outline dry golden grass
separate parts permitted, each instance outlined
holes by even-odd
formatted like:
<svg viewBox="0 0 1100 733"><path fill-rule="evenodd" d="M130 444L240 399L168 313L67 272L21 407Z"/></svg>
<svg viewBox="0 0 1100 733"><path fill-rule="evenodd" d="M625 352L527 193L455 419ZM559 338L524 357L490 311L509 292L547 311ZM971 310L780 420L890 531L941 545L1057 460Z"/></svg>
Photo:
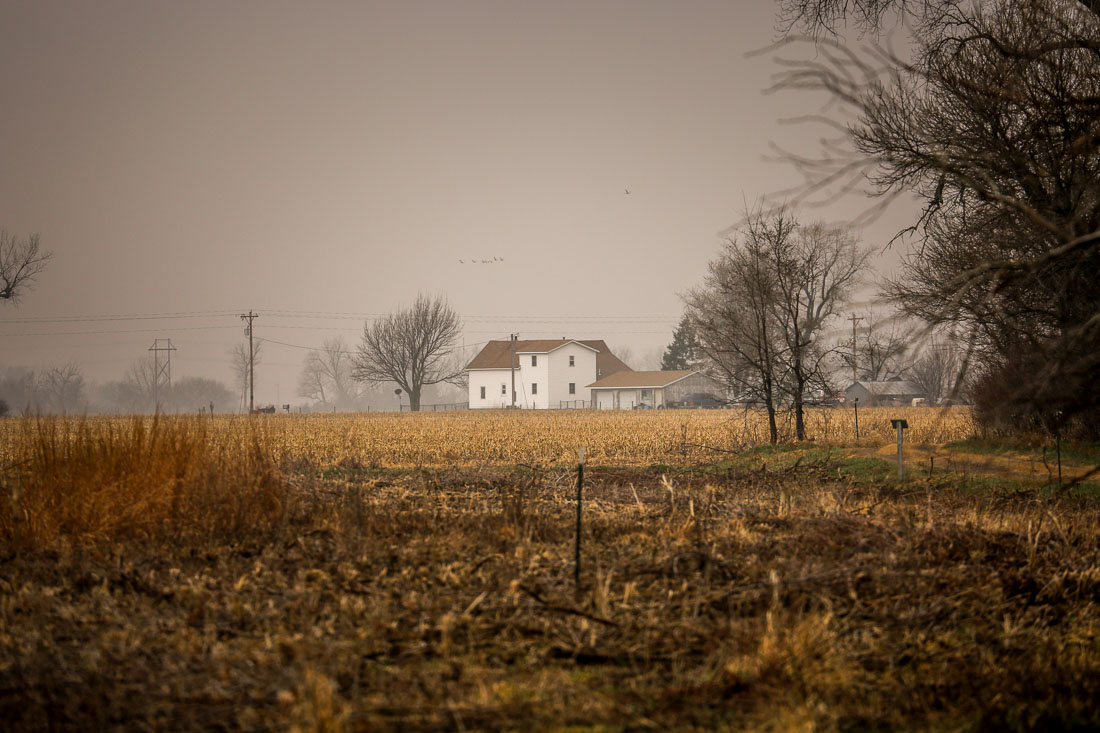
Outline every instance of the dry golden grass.
<svg viewBox="0 0 1100 733"><path fill-rule="evenodd" d="M589 463L609 465L643 465L713 461L729 451L739 451L767 443L766 418L761 410L663 410L611 412L580 411L464 412L405 414L329 414L207 418L206 434L212 444L234 448L244 434L261 433L277 461L301 461L314 466L355 465L385 467L429 466L541 465L573 463L582 445ZM895 439L889 419L903 416L910 423L909 442L938 444L971 436L974 432L968 407L944 408L873 408L860 410L860 444L875 445ZM813 409L807 415L807 435L819 442L854 444L856 440L853 410ZM24 439L19 420L1 420L0 445L15 447ZM90 418L90 425L121 425L124 418ZM785 436L789 438L790 425L784 425Z"/></svg>
<svg viewBox="0 0 1100 733"><path fill-rule="evenodd" d="M279 476L270 453L257 434L241 424L223 426L217 441L211 438L209 425L197 418L104 420L44 418L8 422L17 431L4 437L11 456L2 477L6 495L0 503L0 545L20 550L54 547L58 542L89 546L120 540L160 542L195 536L221 537L283 521L296 497Z"/></svg>

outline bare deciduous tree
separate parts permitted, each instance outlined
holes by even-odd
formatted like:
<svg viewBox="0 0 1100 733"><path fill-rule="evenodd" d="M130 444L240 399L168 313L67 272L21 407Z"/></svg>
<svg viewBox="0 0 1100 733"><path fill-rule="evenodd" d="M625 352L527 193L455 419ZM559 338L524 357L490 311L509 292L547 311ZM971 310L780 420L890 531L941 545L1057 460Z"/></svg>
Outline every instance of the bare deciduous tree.
<svg viewBox="0 0 1100 733"><path fill-rule="evenodd" d="M769 258L775 277L777 298L775 310L784 344L785 368L790 377L786 382L794 412L796 439L806 439L804 409L810 390L827 391L825 363L830 350L820 340L821 331L845 301L866 266L869 255L848 229L815 223L795 230L795 235L784 240L769 239Z"/></svg>
<svg viewBox="0 0 1100 733"><path fill-rule="evenodd" d="M31 287L37 275L47 266L52 254L41 250L39 236L35 234L29 236L24 240L20 240L0 228L0 299L14 301L18 299L22 291Z"/></svg>
<svg viewBox="0 0 1100 733"><path fill-rule="evenodd" d="M820 333L841 306L865 267L868 255L848 230L817 223L802 227L787 209L751 212L739 229L739 237L729 241L722 256L711 263L705 286L689 293L686 304L703 351L734 390L763 404L767 410L772 441L777 441L776 409L782 400L791 406L797 440L806 439L804 409L811 391L826 389L826 360L832 350L820 342Z"/></svg>
<svg viewBox="0 0 1100 733"><path fill-rule="evenodd" d="M238 342L231 350L230 355L235 387L241 392L243 405L248 393L250 376L250 365L249 346ZM252 341L251 372L254 379L255 366L261 362L263 340L255 337Z"/></svg>
<svg viewBox="0 0 1100 733"><path fill-rule="evenodd" d="M797 224L787 212L779 212L773 217L757 217L758 221L750 221L726 242L722 254L710 263L704 285L689 292L685 298L686 311L699 348L709 363L711 371L722 379L738 399L763 405L767 413L771 443L778 443L778 426L776 416L780 395L782 338L775 315L778 288L768 255L768 240L784 242L792 236Z"/></svg>
<svg viewBox="0 0 1100 733"><path fill-rule="evenodd" d="M39 375L39 388L53 412L67 414L86 408L84 396L84 378L82 370L77 363L70 361L63 365L43 370Z"/></svg>
<svg viewBox="0 0 1100 733"><path fill-rule="evenodd" d="M935 405L948 398L957 399L963 396L958 393L964 358L956 343L950 338L938 338L932 336L922 353L914 362L909 372L909 377L913 383L921 389L930 404Z"/></svg>
<svg viewBox="0 0 1100 733"><path fill-rule="evenodd" d="M916 15L911 60L902 61L880 47L864 58L837 40L817 39L815 57L784 69L778 87L823 89L848 106L857 122L843 121L838 138L851 144L846 155L834 144L819 157L792 157L809 177L806 190L854 186L866 179L881 198L914 192L925 206L913 229L922 244L887 292L909 312L937 325L959 326L972 335L983 375L1003 388L982 391L1017 407L997 410L1013 424L1059 425L1072 421L1095 433L1100 429L1100 359L1093 344L1100 342L1100 160L1100 4L1094 0L918 0L904 7ZM902 7L902 2L849 4L841 0L795 0L783 6L811 28L825 29L851 12L874 24L878 7Z"/></svg>
<svg viewBox="0 0 1100 733"><path fill-rule="evenodd" d="M886 381L904 376L909 370L909 359L917 336L916 329L904 323L897 316L884 318L873 313L868 313L862 317L868 323L856 337L854 361L858 379L872 381ZM849 374L853 367L853 353L851 347L841 348L838 353Z"/></svg>
<svg viewBox="0 0 1100 733"><path fill-rule="evenodd" d="M355 407L361 395L352 376L354 365L353 354L340 336L327 339L320 348L309 351L303 365L298 387L298 395L314 401L329 404L339 408Z"/></svg>
<svg viewBox="0 0 1100 733"><path fill-rule="evenodd" d="M419 411L423 386L445 382L460 383L464 375L464 367L455 346L461 331L461 324L457 314L442 297L433 298L420 294L410 308L399 310L365 325L362 338L354 362L353 376L356 380L375 383L394 382L408 394L411 411Z"/></svg>
<svg viewBox="0 0 1100 733"><path fill-rule="evenodd" d="M113 387L112 394L118 405L128 412L137 413L156 411L158 406L154 403L154 385L156 377L154 360L150 358L143 358L135 361L130 365L122 379Z"/></svg>

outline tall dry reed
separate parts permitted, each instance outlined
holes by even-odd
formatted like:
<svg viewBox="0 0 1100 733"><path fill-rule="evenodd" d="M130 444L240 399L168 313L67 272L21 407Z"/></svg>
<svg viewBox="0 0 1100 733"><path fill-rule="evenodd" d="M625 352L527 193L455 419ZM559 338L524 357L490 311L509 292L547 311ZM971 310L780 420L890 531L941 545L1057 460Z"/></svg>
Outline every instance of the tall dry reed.
<svg viewBox="0 0 1100 733"><path fill-rule="evenodd" d="M243 532L270 528L286 520L292 496L265 446L263 435L243 425L232 441L213 441L203 420L192 418L134 418L127 423L28 417L22 420L22 436L3 475L4 496L0 503L0 546L11 551L102 545L118 542L157 542L227 538Z"/></svg>

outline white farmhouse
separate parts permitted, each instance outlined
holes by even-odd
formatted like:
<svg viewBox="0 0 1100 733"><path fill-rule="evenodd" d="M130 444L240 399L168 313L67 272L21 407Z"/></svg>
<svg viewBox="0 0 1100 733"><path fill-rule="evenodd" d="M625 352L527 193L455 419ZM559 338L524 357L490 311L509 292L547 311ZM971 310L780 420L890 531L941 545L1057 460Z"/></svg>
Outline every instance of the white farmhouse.
<svg viewBox="0 0 1100 733"><path fill-rule="evenodd" d="M509 408L512 404L510 393L514 369L516 408L541 409L592 406L589 385L601 378L630 368L613 354L602 340L553 339L549 340L516 340L514 344L509 340L490 341L467 366L470 409Z"/></svg>

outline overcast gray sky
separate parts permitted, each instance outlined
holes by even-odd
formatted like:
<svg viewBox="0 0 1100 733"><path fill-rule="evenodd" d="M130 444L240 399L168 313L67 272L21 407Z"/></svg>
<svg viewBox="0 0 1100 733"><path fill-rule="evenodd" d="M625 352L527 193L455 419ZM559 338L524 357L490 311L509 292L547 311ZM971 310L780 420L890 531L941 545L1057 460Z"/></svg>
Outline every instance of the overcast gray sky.
<svg viewBox="0 0 1100 733"><path fill-rule="evenodd" d="M776 38L772 2L567 2L226 2L0 1L0 225L19 236L36 231L56 258L19 305L0 304L0 366L41 366L76 359L93 380L115 379L159 337L173 339L173 376L211 376L230 382L229 348L243 338L238 312L257 310L256 335L304 347L340 332L354 345L365 317L411 302L419 291L444 294L465 319L467 343L507 336L603 338L641 352L666 345L681 311L679 294L696 283L745 204L797 182L792 170L766 160L769 141L794 142L811 131L778 125L780 119L814 110L808 96L761 94L776 68L770 57L745 57ZM257 381L257 402L291 401L304 350L269 343ZM898 226L889 216L867 231L867 242L880 245ZM70 318L169 313L188 317L79 321ZM849 210L811 212L807 216L837 220Z"/></svg>

